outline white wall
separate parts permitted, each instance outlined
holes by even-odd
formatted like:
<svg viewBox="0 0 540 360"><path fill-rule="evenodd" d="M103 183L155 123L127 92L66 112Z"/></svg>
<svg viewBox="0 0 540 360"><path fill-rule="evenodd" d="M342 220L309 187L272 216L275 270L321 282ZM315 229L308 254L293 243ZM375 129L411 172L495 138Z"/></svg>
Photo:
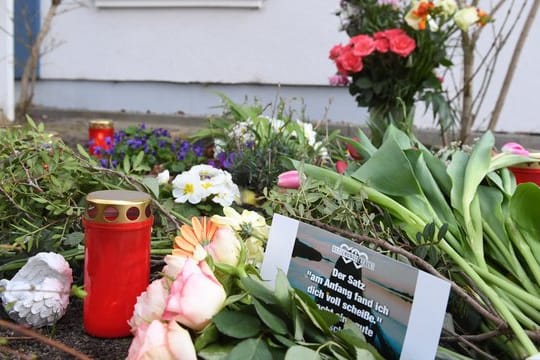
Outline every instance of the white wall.
<svg viewBox="0 0 540 360"><path fill-rule="evenodd" d="M327 79L335 70L328 58L328 49L335 43L346 41L346 36L338 30L339 22L334 13L339 1L289 0L265 0L262 9L125 8L113 9L96 9L91 0L86 0L87 7L74 10L56 17L50 38L63 44L41 59L41 76L44 82L37 90L35 102L45 105L66 104L62 107L82 107L91 109L139 111L144 108L152 112L170 112L171 108L177 108L189 114L196 115L212 112L208 105L213 101L217 102L215 94L197 90L194 96L184 96L195 88L231 89L229 84L242 84L230 93L241 98L241 91L250 96L261 94L271 102L277 90L270 85L287 85L287 95L305 99L307 110L318 108L309 115L315 119L320 118L329 97L336 99L327 116L334 121L365 122L365 111L356 107L346 88L332 89L327 87ZM536 46L540 40L540 18L532 29L497 130L540 132L536 115L536 85L540 71L540 47ZM479 119L486 119L494 105L513 47L510 43L502 55ZM416 123L423 127L435 126L430 119L424 117ZM501 11L495 21L496 26L504 21L505 11ZM165 104L178 94L174 106ZM48 7L48 1L42 1L43 15ZM62 94L69 96L69 102L63 101ZM486 44L492 40L491 36L486 36ZM100 93L93 93L88 90L94 88ZM486 29L486 35L492 30Z"/></svg>
<svg viewBox="0 0 540 360"><path fill-rule="evenodd" d="M13 0L5 0L0 3L0 107L1 115L5 116L8 120L13 121L14 119L14 70L13 66L14 62L13 25L13 20L12 16L13 12Z"/></svg>

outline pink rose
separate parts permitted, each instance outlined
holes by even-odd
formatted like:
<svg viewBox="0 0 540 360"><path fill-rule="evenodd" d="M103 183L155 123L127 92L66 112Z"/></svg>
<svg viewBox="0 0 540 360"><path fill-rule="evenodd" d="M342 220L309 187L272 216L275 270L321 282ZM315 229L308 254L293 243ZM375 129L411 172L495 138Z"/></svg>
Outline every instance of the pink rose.
<svg viewBox="0 0 540 360"><path fill-rule="evenodd" d="M134 311L129 323L132 332L134 333L140 325L150 323L154 320L160 320L165 308L167 298L169 294L167 279L163 278L158 280L154 280L141 295L137 296L137 301L134 307Z"/></svg>
<svg viewBox="0 0 540 360"><path fill-rule="evenodd" d="M210 321L212 317L220 311L226 298L226 294L223 287L215 277L212 271L204 261L198 263L189 257L186 261L182 270L174 281L171 287L169 296L166 303L165 311L162 318L165 320L174 320L191 329L198 330L202 330Z"/></svg>
<svg viewBox="0 0 540 360"><path fill-rule="evenodd" d="M388 39L384 34L383 32L378 32L374 34L374 38L375 48L378 52L383 53L385 53L389 51L389 43Z"/></svg>
<svg viewBox="0 0 540 360"><path fill-rule="evenodd" d="M409 56L416 48L416 44L415 40L406 34L402 34L394 36L389 38L389 46L391 51L400 56L405 57Z"/></svg>
<svg viewBox="0 0 540 360"><path fill-rule="evenodd" d="M335 60L338 70L340 74L344 75L361 71L363 69L363 65L362 58L357 56L352 53L352 50L348 49L350 50L345 51Z"/></svg>
<svg viewBox="0 0 540 360"><path fill-rule="evenodd" d="M232 229L228 226L219 226L210 243L204 248L216 263L223 263L237 267L240 253L241 245L239 240Z"/></svg>
<svg viewBox="0 0 540 360"><path fill-rule="evenodd" d="M338 45L333 46L329 53L329 59L334 60L338 58L341 54L343 51L343 46L340 44L336 44Z"/></svg>
<svg viewBox="0 0 540 360"><path fill-rule="evenodd" d="M138 327L129 349L127 360L140 360L147 359L174 360L178 359L187 360L197 360L196 352L192 341L189 332L181 327L174 320L166 324L154 319L150 324L143 323Z"/></svg>
<svg viewBox="0 0 540 360"><path fill-rule="evenodd" d="M370 36L366 35L358 35L350 38L350 43L352 46L352 53L356 56L360 57L364 57L370 55L375 49L375 42Z"/></svg>
<svg viewBox="0 0 540 360"><path fill-rule="evenodd" d="M277 184L279 187L291 189L298 189L300 186L300 178L299 174L297 170L290 170L279 175L278 178Z"/></svg>
<svg viewBox="0 0 540 360"><path fill-rule="evenodd" d="M187 257L180 255L166 255L164 259L166 264L162 270L165 275L171 279L175 279L184 267Z"/></svg>

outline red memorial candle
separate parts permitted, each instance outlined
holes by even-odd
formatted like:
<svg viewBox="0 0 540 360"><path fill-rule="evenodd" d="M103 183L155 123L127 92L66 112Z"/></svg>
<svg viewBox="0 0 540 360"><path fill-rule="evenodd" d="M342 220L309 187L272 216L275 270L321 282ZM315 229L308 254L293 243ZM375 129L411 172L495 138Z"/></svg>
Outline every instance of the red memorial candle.
<svg viewBox="0 0 540 360"><path fill-rule="evenodd" d="M113 122L110 120L99 119L90 121L89 126L89 136L88 149L90 154L98 156L102 155L101 150L110 150L114 143L114 131Z"/></svg>
<svg viewBox="0 0 540 360"><path fill-rule="evenodd" d="M85 249L84 278L84 288L87 293L83 306L83 321L85 331L90 335L107 338L123 337L131 334L128 322L132 315L137 296L146 290L149 283L150 267L150 241L153 216L150 207L151 196L142 192L118 190L106 190L89 193L86 198L86 210L83 217Z"/></svg>

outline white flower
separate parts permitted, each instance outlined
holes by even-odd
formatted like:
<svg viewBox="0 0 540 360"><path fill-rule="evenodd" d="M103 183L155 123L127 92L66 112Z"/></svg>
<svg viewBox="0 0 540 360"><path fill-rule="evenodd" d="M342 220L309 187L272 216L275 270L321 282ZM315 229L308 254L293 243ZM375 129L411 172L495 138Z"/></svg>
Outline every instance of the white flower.
<svg viewBox="0 0 540 360"><path fill-rule="evenodd" d="M225 151L226 143L223 139L216 138L215 140L214 138L214 154L216 155Z"/></svg>
<svg viewBox="0 0 540 360"><path fill-rule="evenodd" d="M201 165L196 165L191 168L188 172L198 176L201 178L210 178L220 174L221 170L213 167L213 166L205 164L199 164Z"/></svg>
<svg viewBox="0 0 540 360"><path fill-rule="evenodd" d="M303 122L299 120L296 120L299 125L301 125L303 131L303 135L307 142L313 148L316 142L316 135L317 135L314 129L313 128L313 124L311 123Z"/></svg>
<svg viewBox="0 0 540 360"><path fill-rule="evenodd" d="M152 282L143 293L138 296L131 319L128 322L134 334L136 330L142 323L150 323L154 320L160 320L163 314L165 307L167 298L169 294L169 285L166 278L161 278Z"/></svg>
<svg viewBox="0 0 540 360"><path fill-rule="evenodd" d="M172 182L173 187L172 194L175 199L175 202L182 203L188 201L192 204L197 204L203 199L204 191L201 185L200 178L196 175L190 172L184 172L184 173L177 175Z"/></svg>
<svg viewBox="0 0 540 360"><path fill-rule="evenodd" d="M476 8L471 6L461 9L456 12L454 16L454 20L456 24L460 29L464 31L468 31L470 26L476 23L479 19L478 12Z"/></svg>
<svg viewBox="0 0 540 360"><path fill-rule="evenodd" d="M434 3L437 8L441 9L443 16L448 17L452 16L456 11L457 9L457 5L455 1L453 0L436 0Z"/></svg>
<svg viewBox="0 0 540 360"><path fill-rule="evenodd" d="M255 141L255 136L252 131L253 124L252 120L248 118L245 122L237 122L232 128L232 134L233 138L245 144L246 143Z"/></svg>
<svg viewBox="0 0 540 360"><path fill-rule="evenodd" d="M247 210L243 210L241 214L232 208L230 207L224 207L223 211L225 216L213 215L212 221L221 225L228 225L243 239L254 236L262 240L266 240L268 236L269 228L264 218L256 212Z"/></svg>
<svg viewBox="0 0 540 360"><path fill-rule="evenodd" d="M157 181L159 185L162 185L168 183L170 176L169 170L165 170L157 174Z"/></svg>

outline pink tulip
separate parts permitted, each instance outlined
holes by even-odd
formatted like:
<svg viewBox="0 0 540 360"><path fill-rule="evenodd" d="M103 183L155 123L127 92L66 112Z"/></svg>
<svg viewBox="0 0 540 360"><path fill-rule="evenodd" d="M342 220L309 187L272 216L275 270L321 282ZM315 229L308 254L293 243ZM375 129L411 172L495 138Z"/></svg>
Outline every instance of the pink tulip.
<svg viewBox="0 0 540 360"><path fill-rule="evenodd" d="M502 148L502 151L506 153L511 153L517 155L529 156L529 151L526 150L521 144L513 142L509 142L509 143L504 144Z"/></svg>
<svg viewBox="0 0 540 360"><path fill-rule="evenodd" d="M241 246L240 242L232 229L228 226L220 226L214 235L210 243L204 248L216 263L224 263L233 266L237 266L239 258Z"/></svg>
<svg viewBox="0 0 540 360"><path fill-rule="evenodd" d="M347 162L346 162L342 160L338 160L335 165L336 169L336 171L340 174L346 173L345 172L348 166Z"/></svg>
<svg viewBox="0 0 540 360"><path fill-rule="evenodd" d="M279 175L278 178L277 184L279 187L291 189L298 189L300 186L300 178L299 174L297 170L290 170Z"/></svg>
<svg viewBox="0 0 540 360"><path fill-rule="evenodd" d="M148 359L173 360L177 359L188 360L196 360L197 358L194 346L188 331L179 326L177 322L172 321L167 324L155 319L149 324L145 323L138 327L133 340L129 348L127 360L139 360Z"/></svg>
<svg viewBox="0 0 540 360"><path fill-rule="evenodd" d="M163 320L175 320L187 327L194 330L202 330L210 321L212 317L220 311L224 304L226 298L226 294L224 288L215 277L212 271L204 261L198 263L192 259L187 259L182 270L172 284L163 316Z"/></svg>
<svg viewBox="0 0 540 360"><path fill-rule="evenodd" d="M161 277L161 279L153 281L142 294L137 297L137 301L134 307L134 311L132 317L129 321L129 325L131 326L131 330L134 334L140 325L150 323L154 320L160 320L163 314L169 293L167 279Z"/></svg>

